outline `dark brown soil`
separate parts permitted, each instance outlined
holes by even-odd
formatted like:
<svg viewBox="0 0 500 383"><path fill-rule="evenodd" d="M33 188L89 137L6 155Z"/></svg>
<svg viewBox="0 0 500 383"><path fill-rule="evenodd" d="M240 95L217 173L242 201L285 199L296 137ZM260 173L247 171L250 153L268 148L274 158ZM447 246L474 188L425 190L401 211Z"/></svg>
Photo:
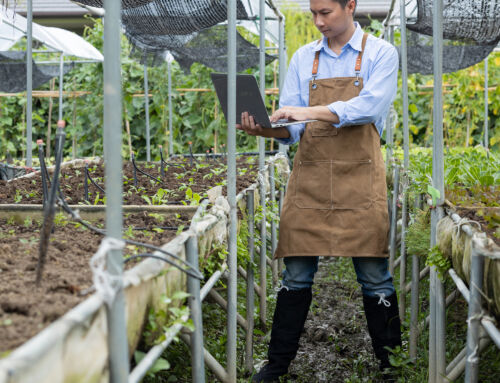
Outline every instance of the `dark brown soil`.
<svg viewBox="0 0 500 383"><path fill-rule="evenodd" d="M89 260L99 246L102 236L71 222L66 221L60 214L56 220L56 228L50 239L50 243L42 281L38 288L35 283L41 223L27 221L22 226L0 218L0 353L16 348L87 297L91 291L92 275L89 266ZM157 227L176 227L189 225L189 217L183 215L178 218L167 218L160 222L155 218L144 213L126 215L124 226L126 239L131 232L134 240L161 246L176 235L176 230L162 230ZM124 255L131 254L135 249L127 245ZM132 230L136 227L148 228L148 230ZM102 223L97 223L98 226L102 227Z"/></svg>
<svg viewBox="0 0 500 383"><path fill-rule="evenodd" d="M500 219L500 208L486 208L488 207L469 208L457 207L457 213L460 217L469 219L470 220L478 222L481 226L481 230L487 234L499 247L500 245L500 228L498 220ZM485 217L489 217L488 221Z"/></svg>
<svg viewBox="0 0 500 383"><path fill-rule="evenodd" d="M123 203L127 205L141 205L150 204L159 205L175 203L179 204L187 200L186 193L188 189L204 198L206 192L211 188L218 185L226 185L226 166L224 162L219 160L210 161L206 163L195 163L191 166L189 160L166 166L165 175L162 179L159 164L138 164L139 169L149 174L162 182L157 181L137 172L137 186L134 186L133 166L130 162L124 163ZM9 182L0 180L0 204L41 204L43 195L41 175L39 174L33 178L16 180ZM84 168L78 169L66 169L62 170L60 179L61 189L69 204L85 203L84 189L85 173ZM243 190L255 182L258 166L254 164L255 158L242 158L237 160L237 193ZM103 193L89 181L89 192L88 203L94 205L103 205ZM105 189L104 180L104 166L100 165L88 167L92 178L101 188ZM191 204L188 199L187 204ZM160 189L164 190L158 193ZM160 194L164 195L159 198Z"/></svg>
<svg viewBox="0 0 500 383"><path fill-rule="evenodd" d="M287 382L316 383L328 383L352 381L367 382L378 381L378 366L373 354L370 338L368 334L363 308L360 286L356 283L351 259L327 257L321 257L319 267L313 287L313 302L305 326L305 332L301 337L299 351L289 370L290 378L282 380Z"/></svg>

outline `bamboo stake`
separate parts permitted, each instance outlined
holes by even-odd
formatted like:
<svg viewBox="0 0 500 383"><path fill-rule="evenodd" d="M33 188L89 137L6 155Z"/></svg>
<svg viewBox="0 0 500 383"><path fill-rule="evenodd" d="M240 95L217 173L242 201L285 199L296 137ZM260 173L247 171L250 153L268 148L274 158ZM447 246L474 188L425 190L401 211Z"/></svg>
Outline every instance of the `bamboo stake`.
<svg viewBox="0 0 500 383"><path fill-rule="evenodd" d="M125 118L125 123L127 135L129 149L129 153L130 159L132 156L132 149L131 138L130 125L128 117L128 112L126 106L124 106Z"/></svg>

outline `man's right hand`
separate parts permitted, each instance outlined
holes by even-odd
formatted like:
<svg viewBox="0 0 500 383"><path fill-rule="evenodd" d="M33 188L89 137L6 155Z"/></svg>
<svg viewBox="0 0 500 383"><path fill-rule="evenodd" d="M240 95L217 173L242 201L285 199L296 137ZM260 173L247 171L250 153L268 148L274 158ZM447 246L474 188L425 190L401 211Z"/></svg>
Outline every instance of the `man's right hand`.
<svg viewBox="0 0 500 383"><path fill-rule="evenodd" d="M255 124L254 118L247 112L243 112L241 116L241 124L236 124L236 128L245 132L250 135L255 136L260 136L268 138L274 137L275 138L288 138L290 137L289 133L287 129L283 127L277 128L265 128L258 124Z"/></svg>

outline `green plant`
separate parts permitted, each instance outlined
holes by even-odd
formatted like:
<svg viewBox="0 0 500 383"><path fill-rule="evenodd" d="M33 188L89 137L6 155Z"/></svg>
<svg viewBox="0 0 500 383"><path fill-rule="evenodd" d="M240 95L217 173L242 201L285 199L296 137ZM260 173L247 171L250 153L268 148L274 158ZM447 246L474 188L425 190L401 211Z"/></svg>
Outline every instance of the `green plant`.
<svg viewBox="0 0 500 383"><path fill-rule="evenodd" d="M440 250L438 246L434 246L434 247L430 249L429 253L426 260L426 266L435 266L439 277L443 281L446 273L451 267L451 262L449 258L444 257Z"/></svg>

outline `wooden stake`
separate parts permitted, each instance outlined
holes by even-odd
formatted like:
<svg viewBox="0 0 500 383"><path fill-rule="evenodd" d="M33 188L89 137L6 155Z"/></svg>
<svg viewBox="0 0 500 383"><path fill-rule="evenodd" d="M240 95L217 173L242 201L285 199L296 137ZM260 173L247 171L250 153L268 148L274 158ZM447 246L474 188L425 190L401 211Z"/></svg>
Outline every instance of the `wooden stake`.
<svg viewBox="0 0 500 383"><path fill-rule="evenodd" d="M46 141L46 157L50 159L51 151L51 126L52 120L53 100L51 96L49 99L48 124L48 127ZM51 80L50 85L50 92L53 92L55 87L55 78Z"/></svg>
<svg viewBox="0 0 500 383"><path fill-rule="evenodd" d="M132 156L132 150L131 139L130 124L128 118L128 112L126 106L124 106L125 118L125 123L128 141L129 151L129 155L131 159Z"/></svg>

